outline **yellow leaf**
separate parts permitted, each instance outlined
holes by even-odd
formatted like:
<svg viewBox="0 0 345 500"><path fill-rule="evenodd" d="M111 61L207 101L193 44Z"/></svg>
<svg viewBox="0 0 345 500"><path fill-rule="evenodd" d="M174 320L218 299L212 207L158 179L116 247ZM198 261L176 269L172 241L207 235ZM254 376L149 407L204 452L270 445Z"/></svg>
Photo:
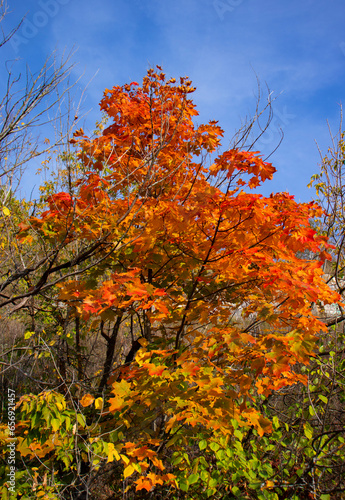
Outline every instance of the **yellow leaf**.
<svg viewBox="0 0 345 500"><path fill-rule="evenodd" d="M5 216L10 216L11 214L10 210L6 207L3 207L2 210Z"/></svg>
<svg viewBox="0 0 345 500"><path fill-rule="evenodd" d="M121 396L121 397L125 396L130 395L131 389L131 384L124 380L121 380L121 382L116 382L113 384L113 388L112 392L117 396Z"/></svg>
<svg viewBox="0 0 345 500"><path fill-rule="evenodd" d="M80 404L84 407L90 406L93 402L95 398L91 395L89 394L85 394L81 400L80 399Z"/></svg>
<svg viewBox="0 0 345 500"><path fill-rule="evenodd" d="M129 459L126 455L121 454L120 456L123 461L126 465L128 465L130 460Z"/></svg>
<svg viewBox="0 0 345 500"><path fill-rule="evenodd" d="M100 397L96 399L95 402L95 408L98 409L102 409L103 407L103 399Z"/></svg>
<svg viewBox="0 0 345 500"><path fill-rule="evenodd" d="M30 338L34 335L35 335L35 332L29 331L30 332L26 332L24 336L25 341L26 340Z"/></svg>
<svg viewBox="0 0 345 500"><path fill-rule="evenodd" d="M134 471L135 473L135 470L132 464L129 464L124 470L124 477L125 479L131 475L132 475Z"/></svg>
<svg viewBox="0 0 345 500"><path fill-rule="evenodd" d="M55 433L59 428L61 423L60 420L56 419L52 419L50 423L53 430Z"/></svg>
<svg viewBox="0 0 345 500"><path fill-rule="evenodd" d="M55 401L55 404L58 409L58 410L62 412L66 407L66 403L64 399L63 398L62 396L61 399Z"/></svg>
<svg viewBox="0 0 345 500"><path fill-rule="evenodd" d="M111 462L114 460L114 456L116 460L119 461L121 457L120 456L113 443L108 443L108 458L107 462Z"/></svg>

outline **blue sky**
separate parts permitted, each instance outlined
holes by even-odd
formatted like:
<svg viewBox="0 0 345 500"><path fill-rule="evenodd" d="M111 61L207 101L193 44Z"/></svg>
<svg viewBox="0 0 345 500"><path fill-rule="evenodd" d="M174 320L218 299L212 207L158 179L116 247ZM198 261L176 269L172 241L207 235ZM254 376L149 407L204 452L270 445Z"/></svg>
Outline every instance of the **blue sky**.
<svg viewBox="0 0 345 500"><path fill-rule="evenodd" d="M299 201L309 201L315 194L306 187L312 174L317 172L320 159L315 140L325 152L330 143L327 119L335 133L339 125L340 104L345 102L345 2L341 0L194 0L177 0L170 2L155 0L73 0L8 0L10 12L4 23L5 28L13 26L25 15L25 20L16 35L6 47L2 57L9 60L17 59L17 68L27 63L33 71L38 70L48 55L55 49L60 53L74 49L73 61L77 63L72 75L74 79L79 78L77 90L85 89L83 111L88 112L84 126L91 131L94 123L99 118L98 105L104 89L135 80L140 82L149 66L160 64L168 77L189 75L197 89L193 97L199 111L198 124L215 118L225 131L224 147L228 146L230 139L247 115L253 114L257 92L257 77L265 94L266 84L277 98L273 103L274 118L269 131L259 145L264 156L270 153L279 141L279 127L284 131L283 143L270 159L277 169L274 180L263 186L260 191L266 195L273 191L289 191Z"/></svg>

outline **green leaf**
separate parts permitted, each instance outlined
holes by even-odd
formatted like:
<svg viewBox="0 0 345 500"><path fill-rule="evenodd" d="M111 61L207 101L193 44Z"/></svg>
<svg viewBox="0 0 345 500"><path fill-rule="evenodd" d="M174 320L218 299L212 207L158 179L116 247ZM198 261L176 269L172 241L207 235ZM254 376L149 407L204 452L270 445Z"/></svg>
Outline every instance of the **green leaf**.
<svg viewBox="0 0 345 500"><path fill-rule="evenodd" d="M233 419L231 419L231 423L234 429L236 430L238 428L238 424L237 420Z"/></svg>
<svg viewBox="0 0 345 500"><path fill-rule="evenodd" d="M306 422L304 425L304 432L305 436L309 439L312 439L313 434L313 430L309 422Z"/></svg>
<svg viewBox="0 0 345 500"><path fill-rule="evenodd" d="M51 426L54 432L56 432L59 428L61 423L60 420L56 419L52 419L50 423Z"/></svg>
<svg viewBox="0 0 345 500"><path fill-rule="evenodd" d="M208 481L210 477L210 473L206 470L204 470L200 472L200 477L202 481L206 482Z"/></svg>
<svg viewBox="0 0 345 500"><path fill-rule="evenodd" d="M278 417L275 415L272 420L273 427L275 430L279 428L280 427L280 423Z"/></svg>
<svg viewBox="0 0 345 500"><path fill-rule="evenodd" d="M216 456L219 461L227 459L227 455L225 451L226 450L221 449L220 450L216 452Z"/></svg>
<svg viewBox="0 0 345 500"><path fill-rule="evenodd" d="M181 481L179 483L179 487L182 491L187 492L189 487L189 484Z"/></svg>
<svg viewBox="0 0 345 500"><path fill-rule="evenodd" d="M190 485L196 483L199 479L199 474L194 474L196 473L192 474L188 477L188 484Z"/></svg>
<svg viewBox="0 0 345 500"><path fill-rule="evenodd" d="M66 416L68 417L65 417L65 420L66 430L69 430L71 427L71 421L70 417Z"/></svg>
<svg viewBox="0 0 345 500"><path fill-rule="evenodd" d="M173 445L179 440L181 439L180 435L178 434L176 434L167 442L166 447L167 448Z"/></svg>
<svg viewBox="0 0 345 500"><path fill-rule="evenodd" d="M327 397L323 395L319 395L318 398L323 402L326 404L328 403L328 399Z"/></svg>
<svg viewBox="0 0 345 500"><path fill-rule="evenodd" d="M178 455L174 457L173 458L171 462L172 465L177 465L182 462L183 458L183 456L179 455Z"/></svg>
<svg viewBox="0 0 345 500"><path fill-rule="evenodd" d="M206 440L202 440L198 443L199 447L199 448L201 451L207 448L207 442Z"/></svg>
<svg viewBox="0 0 345 500"><path fill-rule="evenodd" d="M243 433L238 430L240 429L236 429L234 432L234 436L238 438L238 439L242 441L243 437Z"/></svg>
<svg viewBox="0 0 345 500"><path fill-rule="evenodd" d="M79 413L78 415L77 413L77 420L80 426L83 428L86 426L86 421L84 415L83 415Z"/></svg>
<svg viewBox="0 0 345 500"><path fill-rule="evenodd" d="M209 446L211 450L215 452L218 451L218 450L220 447L218 443L212 442L211 442Z"/></svg>

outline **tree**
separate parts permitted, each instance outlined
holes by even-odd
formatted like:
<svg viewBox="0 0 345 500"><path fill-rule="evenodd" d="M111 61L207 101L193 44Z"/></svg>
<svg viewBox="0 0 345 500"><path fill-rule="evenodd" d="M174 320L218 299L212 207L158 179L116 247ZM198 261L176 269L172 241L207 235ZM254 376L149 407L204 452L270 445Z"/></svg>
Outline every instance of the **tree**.
<svg viewBox="0 0 345 500"><path fill-rule="evenodd" d="M333 135L330 130L332 145L329 149L327 155L323 156L320 150L321 161L320 172L312 177L309 187L314 186L320 204L324 209L324 215L316 221L316 227L321 234L325 234L333 245L332 252L332 263L324 270L327 272L329 281L338 292L342 295L345 289L343 279L345 266L344 255L344 242L345 238L344 227L344 171L343 171L345 156L344 132L342 130L342 110L339 131L338 135ZM328 322L329 325L341 322L345 319L342 308L340 306L337 314L332 313L332 317Z"/></svg>
<svg viewBox="0 0 345 500"><path fill-rule="evenodd" d="M6 63L7 78L4 95L0 98L0 110L1 114L0 129L0 177L2 185L13 191L18 184L24 167L30 160L50 151L67 137L73 127L75 120L67 121L67 114L72 110L67 106L68 94L72 87L69 81L69 76L72 66L70 62L70 56L64 57L59 61L54 53L45 62L42 67L36 74L32 74L27 66L24 79L16 67L16 63ZM44 124L47 129L47 124L57 125L62 114L65 114L65 131L55 128L56 142L51 144L47 141L42 141L39 136L39 130ZM2 39L0 43L0 48L7 44L20 26L20 24L9 33L2 32ZM6 15L8 8L5 0L0 1L0 23Z"/></svg>
<svg viewBox="0 0 345 500"><path fill-rule="evenodd" d="M21 304L11 300L11 295L24 294L31 287L30 274L34 268L37 272L45 255L41 251L40 242L21 245L17 240L18 225L36 212L38 202L28 201L18 192L23 174L28 165L33 169L37 161L46 161L47 157L51 156L67 141L76 122L76 111L71 104L71 91L73 86L70 81L71 64L71 55L64 55L59 59L54 52L47 59L37 73L32 73L27 66L22 75L20 61L6 61L4 65L3 92L0 98L0 253L1 270L0 274L1 330L0 334L4 350L1 357L2 370L2 388L12 379L17 386L32 361L23 345L21 351L12 345L29 324L34 331L36 308L35 297L30 296L22 313L15 315ZM1 27L0 46L2 50L15 34L21 24L9 31L5 31L2 22L8 11L7 1L0 0L0 19ZM18 352L22 354L21 361L15 357ZM11 325L11 336L8 331L8 325ZM42 137L43 130L48 136Z"/></svg>
<svg viewBox="0 0 345 500"><path fill-rule="evenodd" d="M321 318L329 330L320 336L315 357L308 371L308 384L303 394L294 395L295 404L294 415L298 415L298 425L312 441L303 445L309 447L308 451L296 451L300 456L307 455L310 459L308 464L301 476L305 473L311 477L316 488L330 498L341 498L345 488L344 479L344 458L342 450L344 439L344 415L345 387L343 373L345 356L344 345L344 314L342 302L329 306L320 303ZM344 174L343 170L345 147L341 116L338 134L333 135L330 129L331 146L325 156L320 150L321 161L320 170L312 177L309 187L315 187L318 202L323 208L323 213L312 222L319 234L326 236L331 244L330 251L331 259L324 264L325 281L343 297L344 293L344 212L343 208L344 184ZM297 438L293 444L298 450Z"/></svg>
<svg viewBox="0 0 345 500"><path fill-rule="evenodd" d="M276 498L286 487L276 483L273 463L253 467L260 461L244 447L251 434L262 437L273 432L270 417L263 404L272 393L308 380L298 367L310 361L318 333L327 327L313 313L313 304L338 302L340 296L324 283L322 265L329 256L327 239L310 227L310 219L322 215L316 203L299 204L287 192L264 197L252 190L274 174L275 169L256 152L233 149L218 153L223 132L215 121L196 126L192 120L198 114L190 96L195 90L187 77L167 80L160 67L149 70L140 87L136 82L106 91L100 107L108 118L108 126L92 139L79 130L75 134L77 179L69 190L50 194L46 207L20 226L19 243L26 246L39 242L46 255L36 267L26 268L26 276L33 280L28 291L12 293L6 301L15 303L51 289L54 301L65 305L78 322L98 328L106 342L106 356L102 371L86 393L73 398L53 391L24 396L18 404L19 422L18 451L26 458L37 488L50 475L50 490L62 494L68 486L54 476L55 469L69 470L68 481L71 488L82 489L88 494L104 460L114 464L116 498L126 489L129 495L180 498L223 498L230 494L248 498ZM133 343L125 363L113 364L114 352L120 329L127 330ZM318 257L314 260L304 260L299 254L307 250Z"/></svg>
<svg viewBox="0 0 345 500"><path fill-rule="evenodd" d="M70 106L69 93L72 87L69 81L69 76L71 69L70 56L63 56L59 62L54 52L45 62L40 70L34 75L27 66L24 79L15 63L7 62L5 68L7 75L4 94L0 99L0 184L1 232L6 235L7 244L2 246L1 255L2 270L0 280L1 306L5 308L2 313L8 312L10 305L18 305L10 298L17 286L23 291L22 282L30 272L28 269L39 267L40 258L36 259L32 255L26 255L27 247L23 249L13 244L14 224L18 223L16 216L11 219L11 204L17 205L16 190L19 186L22 174L27 165L43 155L50 154L69 138L76 121L75 110ZM21 24L8 33L2 32L2 38L0 42L0 48L10 41ZM0 1L0 23L6 15L8 8L5 0ZM47 125L51 137L41 140L40 131L44 125L46 133ZM23 211L28 215L30 211L30 204L23 201ZM31 211L36 210L32 202ZM25 218L22 213L22 223ZM7 295L9 288L11 292Z"/></svg>

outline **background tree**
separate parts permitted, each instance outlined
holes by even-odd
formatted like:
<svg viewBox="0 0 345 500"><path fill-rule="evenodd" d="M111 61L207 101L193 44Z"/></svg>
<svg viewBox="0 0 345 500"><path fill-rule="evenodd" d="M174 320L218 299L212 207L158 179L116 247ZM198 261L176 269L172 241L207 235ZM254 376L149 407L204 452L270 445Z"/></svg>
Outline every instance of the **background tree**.
<svg viewBox="0 0 345 500"><path fill-rule="evenodd" d="M341 294L345 291L343 279L345 266L344 257L344 240L345 236L344 229L344 168L345 152L344 133L342 130L342 109L338 134L334 135L330 132L332 145L324 157L320 150L321 161L320 172L314 175L309 186L314 186L319 202L324 209L324 216L317 221L317 228L320 233L326 234L330 241L334 246L332 253L332 264L327 266L325 270L328 276L328 280L337 291ZM333 310L332 318L328 324L341 322L344 318L342 308L339 308L337 313Z"/></svg>
<svg viewBox="0 0 345 500"><path fill-rule="evenodd" d="M42 330L42 318L45 304L39 303L32 295L21 310L19 302L11 301L11 296L17 294L21 295L32 287L32 280L29 274L34 269L38 269L45 255L38 241L21 245L17 238L18 226L34 214L39 202L27 201L19 191L19 187L23 189L22 176L28 165L32 169L37 167L37 161L44 161L66 144L76 121L77 109L73 108L71 98L72 85L70 81L70 74L72 66L70 55L64 55L59 59L54 52L45 62L37 73L32 73L27 66L24 76L17 61L5 61L3 70L7 77L2 82L2 94L0 98L0 258L1 265L0 276L1 323L0 329L1 347L1 390L5 394L9 385L17 389L18 396L31 388L37 391L57 385L41 376L49 369L46 346L33 338L29 342L29 332L40 334ZM0 51L10 42L20 25L6 32L2 22L8 11L7 1L0 1L0 16L1 30ZM2 397L2 411L6 410L6 399ZM54 305L46 307L54 310ZM44 324L48 322L46 317Z"/></svg>

